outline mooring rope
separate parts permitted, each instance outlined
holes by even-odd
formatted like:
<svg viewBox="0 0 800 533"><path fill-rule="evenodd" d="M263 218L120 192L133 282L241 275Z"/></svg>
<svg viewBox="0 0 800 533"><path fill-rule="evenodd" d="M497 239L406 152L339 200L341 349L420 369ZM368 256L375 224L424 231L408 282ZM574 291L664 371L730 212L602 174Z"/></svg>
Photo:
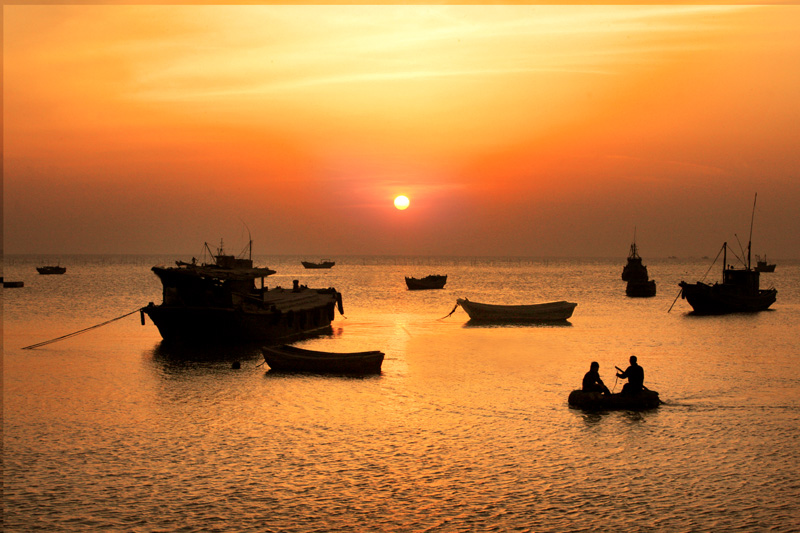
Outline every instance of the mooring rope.
<svg viewBox="0 0 800 533"><path fill-rule="evenodd" d="M453 314L457 309L459 305L458 301L450 313L443 317L437 320L442 320L447 318Z"/></svg>
<svg viewBox="0 0 800 533"><path fill-rule="evenodd" d="M703 282L715 264L718 259L724 248L724 244L720 249L717 255L712 263L706 272L703 276L700 281ZM671 306L669 307L668 312L669 313L677 301L677 299L682 295L683 288L681 288L673 301ZM723 269L725 266L723 264Z"/></svg>
<svg viewBox="0 0 800 533"><path fill-rule="evenodd" d="M96 325L71 333L46 341L21 348L24 349L33 349L65 339L69 338L100 327L139 312L144 308L137 308L136 310Z"/></svg>

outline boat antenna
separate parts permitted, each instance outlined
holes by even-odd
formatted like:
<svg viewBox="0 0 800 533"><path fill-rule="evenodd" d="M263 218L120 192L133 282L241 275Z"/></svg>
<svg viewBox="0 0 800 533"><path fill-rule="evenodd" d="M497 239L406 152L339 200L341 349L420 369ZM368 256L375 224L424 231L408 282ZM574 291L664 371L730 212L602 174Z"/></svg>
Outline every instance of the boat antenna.
<svg viewBox="0 0 800 533"><path fill-rule="evenodd" d="M246 247L245 247L248 251L249 254L248 259L252 260L252 238L250 230L247 224L240 217L240 220L244 226L248 233L248 243ZM243 249L242 254L243 255L244 254L244 250Z"/></svg>
<svg viewBox="0 0 800 533"><path fill-rule="evenodd" d="M738 234L733 234L736 238L742 254L742 258L741 259L738 255L733 252L734 254L737 258L743 265L747 266L744 261L743 258L745 254L743 247L740 240L739 239Z"/></svg>
<svg viewBox="0 0 800 533"><path fill-rule="evenodd" d="M751 247L753 227L754 217L756 205L757 197L757 191L754 197L753 209L752 210L751 219L750 234L748 242L747 259L747 265L748 271L751 267Z"/></svg>

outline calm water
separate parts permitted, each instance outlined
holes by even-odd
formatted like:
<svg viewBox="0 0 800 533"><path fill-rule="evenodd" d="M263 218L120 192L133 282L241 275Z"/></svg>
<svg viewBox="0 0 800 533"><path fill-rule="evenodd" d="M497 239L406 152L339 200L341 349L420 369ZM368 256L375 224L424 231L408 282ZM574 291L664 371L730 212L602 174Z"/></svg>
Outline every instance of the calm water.
<svg viewBox="0 0 800 533"><path fill-rule="evenodd" d="M277 269L270 285L290 286L292 278L316 287L334 286L344 294L345 318L337 315L332 335L300 343L307 347L337 351L381 348L386 354L382 375L369 379L275 374L263 366L258 347L194 350L163 347L153 323L141 326L137 314L92 331L33 351L20 348L123 315L160 298L160 284L148 268L177 257L59 257L68 270L64 276L39 276L34 268L55 258L10 256L4 261L5 279L24 279L24 289L3 289L4 393L4 527L6 531L420 531L800 531L800 262L779 261L775 274L762 274L762 285L776 285L779 299L770 311L749 315L695 317L683 299L668 313L681 279L696 280L707 271L709 260L645 260L660 292L654 299L627 299L620 276L625 257L609 260L491 260L339 258L331 271L304 271L297 258L263 258L256 263ZM645 383L668 403L654 412L587 414L568 408L566 398L595 359L608 386L617 388L612 366L623 366L634 353L646 371ZM527 303L563 299L579 302L569 326L474 327L461 309L442 321L459 296L494 303ZM448 273L448 285L441 291L407 292L402 277Z"/></svg>

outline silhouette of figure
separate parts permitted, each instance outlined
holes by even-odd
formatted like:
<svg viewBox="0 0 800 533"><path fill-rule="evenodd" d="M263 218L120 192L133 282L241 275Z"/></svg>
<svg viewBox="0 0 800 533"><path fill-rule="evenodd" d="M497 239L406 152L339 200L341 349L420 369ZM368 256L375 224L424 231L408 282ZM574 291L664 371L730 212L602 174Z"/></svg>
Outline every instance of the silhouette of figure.
<svg viewBox="0 0 800 533"><path fill-rule="evenodd" d="M600 392L604 394L610 394L609 389L604 384L599 374L599 364L593 361L590 365L590 369L584 376L582 384L582 390L589 392Z"/></svg>
<svg viewBox="0 0 800 533"><path fill-rule="evenodd" d="M628 383L623 386L622 394L638 394L643 390L644 372L643 368L637 363L637 358L634 354L629 358L630 365L624 372L618 367L614 367L619 371L616 376L619 378L628 379Z"/></svg>

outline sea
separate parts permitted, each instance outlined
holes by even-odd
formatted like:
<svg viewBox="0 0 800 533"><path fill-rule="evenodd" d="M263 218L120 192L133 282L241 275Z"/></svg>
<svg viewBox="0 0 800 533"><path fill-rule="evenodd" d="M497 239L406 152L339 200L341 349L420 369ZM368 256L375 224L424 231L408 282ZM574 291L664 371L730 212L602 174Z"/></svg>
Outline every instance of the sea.
<svg viewBox="0 0 800 533"><path fill-rule="evenodd" d="M142 325L138 308L161 300L161 286L150 267L192 256L5 256L4 279L24 281L24 288L3 289L3 531L12 532L51 531L198 532L571 532L610 531L721 532L800 532L800 261L778 260L775 273L762 274L762 287L777 287L777 301L767 312L697 317L679 294L679 281L719 280L722 268L706 258L644 258L659 291L653 298L628 298L621 277L625 257L598 259L555 258L337 257L331 270L304 270L299 261L318 257L256 256L255 263L276 270L267 285L289 287L295 279L311 287L336 287L343 295L344 315L337 314L330 332L295 345L326 351L382 350L385 354L381 375L358 377L276 373L266 366L259 346L166 346L149 318ZM566 399L595 360L608 388L621 390L614 366L625 368L634 354L645 371L645 384L666 403L652 411L583 412L569 407ZM579 304L566 325L474 325L455 303L458 297L486 303L521 304L566 300ZM403 277L448 274L444 290L407 291ZM68 269L64 275L38 275L34 267L57 262ZM60 341L29 350L24 347L64 336Z"/></svg>

